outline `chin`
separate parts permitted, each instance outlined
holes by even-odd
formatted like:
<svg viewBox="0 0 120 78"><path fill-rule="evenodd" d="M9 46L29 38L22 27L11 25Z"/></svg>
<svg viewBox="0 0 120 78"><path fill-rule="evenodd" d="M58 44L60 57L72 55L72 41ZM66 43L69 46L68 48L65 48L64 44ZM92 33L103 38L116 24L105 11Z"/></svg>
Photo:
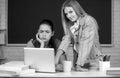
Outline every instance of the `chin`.
<svg viewBox="0 0 120 78"><path fill-rule="evenodd" d="M74 20L71 20L71 22L75 22L77 20L72 19Z"/></svg>
<svg viewBox="0 0 120 78"><path fill-rule="evenodd" d="M42 40L45 42L47 42L47 40Z"/></svg>
<svg viewBox="0 0 120 78"><path fill-rule="evenodd" d="M48 40L43 40L44 42L48 42Z"/></svg>

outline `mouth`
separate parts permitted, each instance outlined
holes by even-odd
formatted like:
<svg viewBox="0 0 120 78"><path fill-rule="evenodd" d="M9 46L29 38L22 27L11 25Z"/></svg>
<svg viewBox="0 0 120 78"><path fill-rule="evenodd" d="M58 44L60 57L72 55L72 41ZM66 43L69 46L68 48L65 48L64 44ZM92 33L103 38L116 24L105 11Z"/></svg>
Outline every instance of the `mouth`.
<svg viewBox="0 0 120 78"><path fill-rule="evenodd" d="M69 19L73 22L75 20L72 18Z"/></svg>
<svg viewBox="0 0 120 78"><path fill-rule="evenodd" d="M41 38L41 40L46 40L46 38Z"/></svg>
<svg viewBox="0 0 120 78"><path fill-rule="evenodd" d="M69 20L74 21L74 18L72 17L70 17Z"/></svg>

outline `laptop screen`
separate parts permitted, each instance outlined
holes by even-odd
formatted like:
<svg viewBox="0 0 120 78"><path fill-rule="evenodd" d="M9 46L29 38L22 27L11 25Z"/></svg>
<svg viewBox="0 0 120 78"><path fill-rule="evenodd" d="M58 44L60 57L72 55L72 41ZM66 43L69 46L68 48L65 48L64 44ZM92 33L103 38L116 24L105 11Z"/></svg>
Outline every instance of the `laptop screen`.
<svg viewBox="0 0 120 78"><path fill-rule="evenodd" d="M27 65L34 65L36 69L36 71L43 72L55 72L55 64L54 53L54 49L52 48L32 48L24 47L24 63Z"/></svg>

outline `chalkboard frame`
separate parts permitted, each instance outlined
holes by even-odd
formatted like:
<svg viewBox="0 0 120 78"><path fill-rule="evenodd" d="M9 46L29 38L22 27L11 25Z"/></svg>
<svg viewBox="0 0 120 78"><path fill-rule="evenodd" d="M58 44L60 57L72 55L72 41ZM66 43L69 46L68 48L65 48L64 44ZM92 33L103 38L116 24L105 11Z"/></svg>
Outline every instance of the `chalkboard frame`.
<svg viewBox="0 0 120 78"><path fill-rule="evenodd" d="M113 10L114 11L114 7L113 6L114 3L113 3L115 1L111 0L111 43L110 44L101 44L101 46L112 46L113 45L113 23L114 23L113 15L114 16ZM26 43L24 44L22 43L22 44L14 44L14 43L9 43L9 41L8 41L8 35L9 33L8 33L8 29L7 29L7 35L6 35L7 37L6 36L7 39L6 41L8 46L9 46L9 45L12 46L13 45L13 46L25 46L26 45ZM7 20L8 22L9 20ZM9 28L7 27L7 28ZM61 20L60 20L61 21ZM8 25L9 26L9 25Z"/></svg>

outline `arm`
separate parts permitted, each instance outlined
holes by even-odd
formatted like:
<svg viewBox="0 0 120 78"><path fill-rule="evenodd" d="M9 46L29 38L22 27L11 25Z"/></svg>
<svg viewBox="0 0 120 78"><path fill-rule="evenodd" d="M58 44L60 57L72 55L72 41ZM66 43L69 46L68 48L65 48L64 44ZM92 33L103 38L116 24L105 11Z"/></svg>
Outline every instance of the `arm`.
<svg viewBox="0 0 120 78"><path fill-rule="evenodd" d="M79 53L77 63L79 65L84 65L85 62L88 56L93 45L95 33L96 31L96 25L93 19L91 18L90 18L85 22L85 24L86 22L85 27L82 32L82 35L79 40Z"/></svg>
<svg viewBox="0 0 120 78"><path fill-rule="evenodd" d="M40 47L40 48L44 48L45 42L44 44L44 40L43 42L39 37L38 33L37 32L36 37L37 41L41 44Z"/></svg>
<svg viewBox="0 0 120 78"><path fill-rule="evenodd" d="M68 48L71 41L70 40L70 36L69 35L65 35L63 38L61 43L57 51L56 58L55 64L56 63L57 65L60 59L60 56L65 52L67 52L67 48Z"/></svg>

